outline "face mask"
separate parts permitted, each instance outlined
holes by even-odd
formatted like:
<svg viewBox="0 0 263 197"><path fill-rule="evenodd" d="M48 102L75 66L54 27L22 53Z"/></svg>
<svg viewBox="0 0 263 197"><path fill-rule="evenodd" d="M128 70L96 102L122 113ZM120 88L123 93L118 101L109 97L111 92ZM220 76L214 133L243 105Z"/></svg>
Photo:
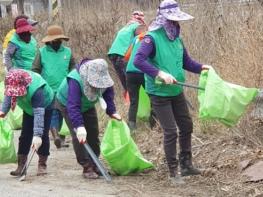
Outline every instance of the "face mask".
<svg viewBox="0 0 263 197"><path fill-rule="evenodd" d="M60 40L55 40L50 42L50 46L56 51L58 51L62 43L62 40L58 39Z"/></svg>
<svg viewBox="0 0 263 197"><path fill-rule="evenodd" d="M31 39L31 33L29 32L22 32L24 33L19 33L18 35L20 39L27 43L29 43Z"/></svg>
<svg viewBox="0 0 263 197"><path fill-rule="evenodd" d="M87 96L86 94L87 98L91 101L94 101L99 98L103 96L102 95L105 91L107 89L101 89L95 88L91 86L90 85L87 89Z"/></svg>

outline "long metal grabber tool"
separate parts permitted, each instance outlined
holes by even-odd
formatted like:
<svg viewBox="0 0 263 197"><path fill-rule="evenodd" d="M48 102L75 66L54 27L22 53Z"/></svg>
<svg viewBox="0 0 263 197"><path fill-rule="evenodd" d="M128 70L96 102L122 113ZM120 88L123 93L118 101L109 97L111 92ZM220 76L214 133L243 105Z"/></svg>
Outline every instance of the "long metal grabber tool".
<svg viewBox="0 0 263 197"><path fill-rule="evenodd" d="M174 85L178 85L192 88L201 90L205 90L205 88L195 85L185 83L177 81L174 81L173 83ZM164 84L164 82L162 80L158 79L156 79L155 82L157 84Z"/></svg>
<svg viewBox="0 0 263 197"><path fill-rule="evenodd" d="M107 181L109 182L113 180L112 179L111 177L105 169L102 164L98 158L95 154L93 150L91 148L86 142L84 145L84 146L86 150L89 154L98 168L101 173L106 180Z"/></svg>
<svg viewBox="0 0 263 197"><path fill-rule="evenodd" d="M181 82L178 82L178 81L173 84L177 85L175 84L179 85L192 88L201 90L205 90L205 88L198 86L194 85Z"/></svg>
<svg viewBox="0 0 263 197"><path fill-rule="evenodd" d="M27 161L24 166L22 170L21 174L18 180L20 181L24 181L26 177L28 168L36 151L35 148L32 148L30 152L29 157L27 160Z"/></svg>

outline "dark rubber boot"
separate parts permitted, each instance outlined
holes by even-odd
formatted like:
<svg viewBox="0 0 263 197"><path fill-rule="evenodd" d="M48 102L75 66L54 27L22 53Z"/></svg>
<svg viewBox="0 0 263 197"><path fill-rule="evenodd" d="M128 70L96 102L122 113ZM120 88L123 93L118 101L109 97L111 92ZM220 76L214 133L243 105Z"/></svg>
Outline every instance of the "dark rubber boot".
<svg viewBox="0 0 263 197"><path fill-rule="evenodd" d="M39 155L39 160L38 165L37 176L41 176L47 174L47 160L48 156Z"/></svg>
<svg viewBox="0 0 263 197"><path fill-rule="evenodd" d="M128 124L130 131L132 132L137 129L136 122L132 121L129 121Z"/></svg>
<svg viewBox="0 0 263 197"><path fill-rule="evenodd" d="M83 177L87 179L95 179L99 178L99 176L96 172L94 168L94 165L90 163L86 163L88 164L83 165Z"/></svg>
<svg viewBox="0 0 263 197"><path fill-rule="evenodd" d="M188 153L181 153L179 157L181 171L181 175L184 176L198 175L201 174L201 171L193 166L192 161L192 153L190 152L186 152Z"/></svg>
<svg viewBox="0 0 263 197"><path fill-rule="evenodd" d="M184 184L185 182L182 177L180 173L179 175L178 168L178 164L177 164L173 166L170 166L169 169L169 180L171 184L176 184L176 185L180 184Z"/></svg>
<svg viewBox="0 0 263 197"><path fill-rule="evenodd" d="M54 140L54 143L57 149L61 148L61 144L62 144L60 137L59 138L58 133L56 129L50 129L50 131Z"/></svg>
<svg viewBox="0 0 263 197"><path fill-rule="evenodd" d="M16 170L15 171L11 171L10 174L10 175L15 176L20 176L24 166L26 163L27 159L27 155L18 155L18 166Z"/></svg>

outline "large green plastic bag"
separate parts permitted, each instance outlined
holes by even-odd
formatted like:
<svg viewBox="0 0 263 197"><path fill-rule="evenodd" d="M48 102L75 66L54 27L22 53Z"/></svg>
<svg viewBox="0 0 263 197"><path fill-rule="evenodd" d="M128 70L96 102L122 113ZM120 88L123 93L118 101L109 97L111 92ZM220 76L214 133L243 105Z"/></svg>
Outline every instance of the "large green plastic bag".
<svg viewBox="0 0 263 197"><path fill-rule="evenodd" d="M6 118L11 128L11 129L15 130L23 128L22 127L22 122L23 112L21 108L18 105L16 106L14 111L10 110L8 114L7 113L7 118ZM0 84L0 102L2 103L4 99L4 84L3 80Z"/></svg>
<svg viewBox="0 0 263 197"><path fill-rule="evenodd" d="M236 125L239 119L242 115L246 109L247 105L251 103L259 93L259 90L255 88L247 88L237 85L223 81L216 73L214 69L210 67L209 71L202 71L199 81L199 86L205 88L205 90L198 90L198 98L200 106L199 107L199 118L207 120L215 119L219 121L227 126L232 126Z"/></svg>
<svg viewBox="0 0 263 197"><path fill-rule="evenodd" d="M61 129L59 133L59 135L67 136L71 134L70 133L69 129L66 124L65 120L63 120L62 128Z"/></svg>
<svg viewBox="0 0 263 197"><path fill-rule="evenodd" d="M1 82L0 83L0 102L3 102L4 96L4 87L5 89L4 85L4 81L3 81Z"/></svg>
<svg viewBox="0 0 263 197"><path fill-rule="evenodd" d="M149 96L148 96L143 87L143 86L140 87L139 98L139 102L138 106L137 117L142 120L148 121L150 116L151 108Z"/></svg>
<svg viewBox="0 0 263 197"><path fill-rule="evenodd" d="M16 130L21 129L22 127L23 111L18 105L16 106L14 111L10 110L8 114L7 115L7 120L11 128L11 129Z"/></svg>
<svg viewBox="0 0 263 197"><path fill-rule="evenodd" d="M118 175L127 175L131 173L139 172L145 169L153 168L153 164L150 162L144 159L136 145L131 137L129 128L124 121L110 120L106 128L105 133L102 140L101 147L101 151L103 156L109 165L112 170Z"/></svg>
<svg viewBox="0 0 263 197"><path fill-rule="evenodd" d="M9 123L6 123L4 119L0 119L0 162L1 164L10 163L15 163L16 161L16 155L15 148L13 140L14 136L13 132L8 124Z"/></svg>

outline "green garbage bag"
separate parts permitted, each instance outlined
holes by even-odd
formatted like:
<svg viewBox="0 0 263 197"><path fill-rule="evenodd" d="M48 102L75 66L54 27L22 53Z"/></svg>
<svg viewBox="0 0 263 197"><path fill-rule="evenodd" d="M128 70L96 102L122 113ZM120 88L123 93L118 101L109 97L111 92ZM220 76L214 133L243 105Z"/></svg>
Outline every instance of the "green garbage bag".
<svg viewBox="0 0 263 197"><path fill-rule="evenodd" d="M150 116L151 108L150 101L149 97L142 86L140 87L139 96L139 101L137 114L137 118L142 119L140 120L148 121Z"/></svg>
<svg viewBox="0 0 263 197"><path fill-rule="evenodd" d="M247 107L255 98L258 94L259 90L255 88L247 88L227 82L223 80L218 76L213 68L208 71L202 71L199 81L199 86L205 88L205 90L198 90L198 98L200 106L199 107L199 118L207 120L215 119L219 121L227 126L232 126L236 125L239 119L242 115Z"/></svg>
<svg viewBox="0 0 263 197"><path fill-rule="evenodd" d="M9 123L6 123L4 119L0 119L0 162L1 164L10 163L16 163L16 153L14 144L13 140L14 136L13 132L8 124Z"/></svg>
<svg viewBox="0 0 263 197"><path fill-rule="evenodd" d="M23 112L21 108L17 105L14 111L10 110L9 113L8 113L6 118L11 128L11 129L15 130L23 128L22 127L22 122ZM0 82L0 102L2 103L4 99L4 82L2 82L4 81Z"/></svg>
<svg viewBox="0 0 263 197"><path fill-rule="evenodd" d="M0 101L2 104L4 97L4 87L5 89L4 85L4 81L3 81L1 82L0 83Z"/></svg>
<svg viewBox="0 0 263 197"><path fill-rule="evenodd" d="M64 119L63 122L62 127L59 133L59 135L67 136L71 134L70 133L69 128L68 128L66 123Z"/></svg>
<svg viewBox="0 0 263 197"><path fill-rule="evenodd" d="M144 159L137 146L130 135L130 131L128 126L124 121L110 120L106 128L105 133L102 140L101 147L101 151L103 156L109 165L112 170L118 175L128 175L128 174L142 171L145 169L153 168L153 164L150 162Z"/></svg>
<svg viewBox="0 0 263 197"><path fill-rule="evenodd" d="M13 111L10 110L8 114L7 115L7 120L11 128L11 129L16 130L21 129L22 127L23 111L19 106L16 106L15 110Z"/></svg>

